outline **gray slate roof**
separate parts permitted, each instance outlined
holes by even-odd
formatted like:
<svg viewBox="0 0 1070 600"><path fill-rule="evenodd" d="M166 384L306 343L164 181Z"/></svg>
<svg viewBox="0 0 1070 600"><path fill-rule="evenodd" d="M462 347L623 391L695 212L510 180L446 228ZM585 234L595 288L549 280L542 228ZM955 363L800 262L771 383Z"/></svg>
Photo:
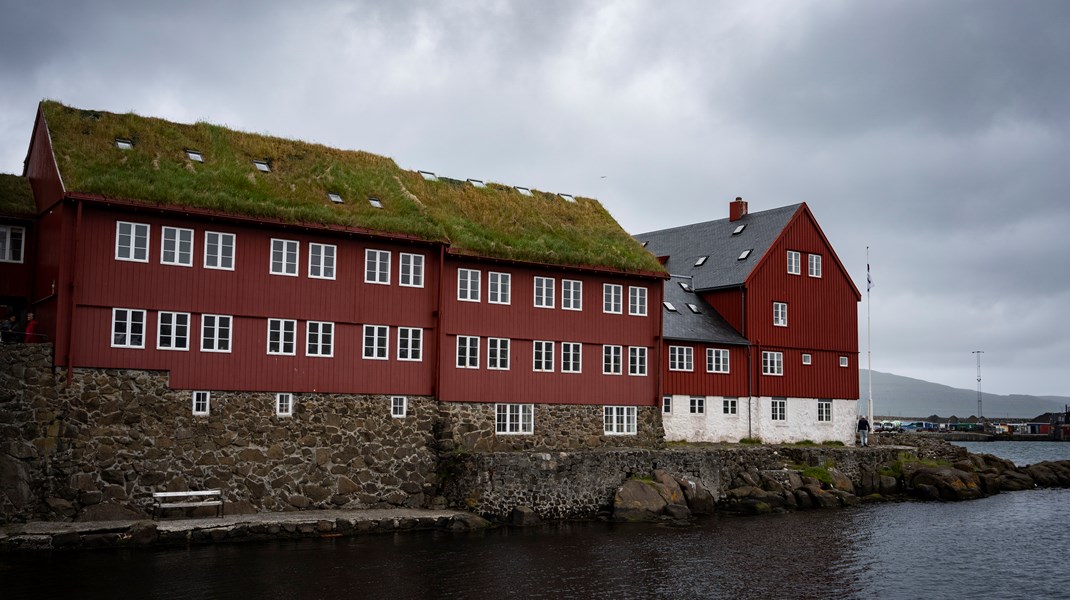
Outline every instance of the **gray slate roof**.
<svg viewBox="0 0 1070 600"><path fill-rule="evenodd" d="M663 335L666 339L746 345L748 341L742 336L696 293L685 291L679 283L691 284L691 278L675 276L664 282L664 300L670 303L677 309L674 313L663 306ZM694 304L700 311L696 314L688 308L687 304Z"/></svg>
<svg viewBox="0 0 1070 600"><path fill-rule="evenodd" d="M646 243L647 249L657 257L668 256L667 269L671 274L693 276L693 289L701 291L742 285L764 255L802 205L797 204L748 214L736 221L723 219L635 235L636 240ZM703 266L695 267L696 259L703 256L709 257ZM737 260L741 253L749 249L753 250L745 260ZM737 236L731 233L740 225L747 225Z"/></svg>

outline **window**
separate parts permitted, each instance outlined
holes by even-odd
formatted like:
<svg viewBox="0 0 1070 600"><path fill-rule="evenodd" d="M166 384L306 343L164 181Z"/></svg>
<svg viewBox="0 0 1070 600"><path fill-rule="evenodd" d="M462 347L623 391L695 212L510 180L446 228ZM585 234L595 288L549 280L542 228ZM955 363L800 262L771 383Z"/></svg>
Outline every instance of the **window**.
<svg viewBox="0 0 1070 600"><path fill-rule="evenodd" d="M432 172L424 171L417 171L425 180L432 181L437 181L438 179L436 175Z"/></svg>
<svg viewBox="0 0 1070 600"><path fill-rule="evenodd" d="M635 435L637 430L636 423L637 408L634 406L604 406L604 435Z"/></svg>
<svg viewBox="0 0 1070 600"><path fill-rule="evenodd" d="M158 315L158 325L157 350L168 350L189 351L189 327L190 313L166 312L160 311Z"/></svg>
<svg viewBox="0 0 1070 600"><path fill-rule="evenodd" d="M192 267L193 229L163 227L160 264Z"/></svg>
<svg viewBox="0 0 1070 600"><path fill-rule="evenodd" d="M400 274L399 285L406 287L415 287L420 288L424 287L424 256L419 254L401 253L399 257L400 261Z"/></svg>
<svg viewBox="0 0 1070 600"><path fill-rule="evenodd" d="M749 256L752 251L752 249L746 249L748 250L744 250L738 257L737 260L744 260L749 257Z"/></svg>
<svg viewBox="0 0 1070 600"><path fill-rule="evenodd" d="M223 315L202 315L201 320L201 350L207 352L225 352L229 353L231 350L231 337L232 317Z"/></svg>
<svg viewBox="0 0 1070 600"><path fill-rule="evenodd" d="M832 422L832 400L818 400L818 413L817 418L818 422Z"/></svg>
<svg viewBox="0 0 1070 600"><path fill-rule="evenodd" d="M499 338L488 338L488 347L487 368L493 370L509 370L510 366L510 348L511 344L509 339Z"/></svg>
<svg viewBox="0 0 1070 600"><path fill-rule="evenodd" d="M365 270L365 283L388 285L390 284L390 252L381 250L370 249L366 249Z"/></svg>
<svg viewBox="0 0 1070 600"><path fill-rule="evenodd" d="M762 351L762 371L763 375L768 375L783 376L783 352Z"/></svg>
<svg viewBox="0 0 1070 600"><path fill-rule="evenodd" d="M822 278L822 256L818 254L808 254L808 276L816 278Z"/></svg>
<svg viewBox="0 0 1070 600"><path fill-rule="evenodd" d="M480 302L480 286L481 272L477 270L465 269L462 268L457 270L458 276L458 301Z"/></svg>
<svg viewBox="0 0 1070 600"><path fill-rule="evenodd" d="M525 187L515 186L514 185L514 189L515 189L521 194L527 196L532 196L532 193L530 189Z"/></svg>
<svg viewBox="0 0 1070 600"><path fill-rule="evenodd" d="M133 144L131 140L123 138L115 138L116 147L122 150L129 150L133 149Z"/></svg>
<svg viewBox="0 0 1070 600"><path fill-rule="evenodd" d="M738 235L743 232L746 227L746 224L743 224L739 225L733 230L732 235Z"/></svg>
<svg viewBox="0 0 1070 600"><path fill-rule="evenodd" d="M578 373L582 372L582 347L581 343L562 342L561 347L562 352L561 371L564 373Z"/></svg>
<svg viewBox="0 0 1070 600"><path fill-rule="evenodd" d="M277 393L275 397L276 415L279 416L292 416L293 412L293 394L289 393Z"/></svg>
<svg viewBox="0 0 1070 600"><path fill-rule="evenodd" d="M0 225L0 262L7 262L22 263L24 259L25 230L23 227L7 226Z"/></svg>
<svg viewBox="0 0 1070 600"><path fill-rule="evenodd" d="M198 416L207 416L210 412L210 392L204 391L194 391L192 394L192 414Z"/></svg>
<svg viewBox="0 0 1070 600"><path fill-rule="evenodd" d="M712 373L730 373L729 360L729 351L725 349L708 348L706 354L706 371Z"/></svg>
<svg viewBox="0 0 1070 600"><path fill-rule="evenodd" d="M582 282L577 280L568 280L562 280L562 310L582 311Z"/></svg>
<svg viewBox="0 0 1070 600"><path fill-rule="evenodd" d="M296 355L296 320L276 319L268 319L267 355Z"/></svg>
<svg viewBox="0 0 1070 600"><path fill-rule="evenodd" d="M799 275L801 272L801 262L800 253L796 251L787 250L787 274Z"/></svg>
<svg viewBox="0 0 1070 600"><path fill-rule="evenodd" d="M266 173L271 171L268 161L264 160L254 160L253 162L257 170L261 171Z"/></svg>
<svg viewBox="0 0 1070 600"><path fill-rule="evenodd" d="M115 258L118 260L140 262L148 262L148 251L150 230L149 225L145 224L117 221L116 250Z"/></svg>
<svg viewBox="0 0 1070 600"><path fill-rule="evenodd" d="M736 415L738 411L738 398L723 398L723 414L728 415Z"/></svg>
<svg viewBox="0 0 1070 600"><path fill-rule="evenodd" d="M383 205L382 201L378 198L374 197L369 197L368 200L369 204L374 208L378 209L382 209Z"/></svg>
<svg viewBox="0 0 1070 600"><path fill-rule="evenodd" d="M316 243L309 243L309 268L308 275L311 278L328 279L335 280L335 268L336 246Z"/></svg>
<svg viewBox="0 0 1070 600"><path fill-rule="evenodd" d="M328 192L328 197L331 202L340 204L344 202L343 198L339 194L331 192Z"/></svg>
<svg viewBox="0 0 1070 600"><path fill-rule="evenodd" d="M495 433L500 434L533 434L533 404L496 404Z"/></svg>
<svg viewBox="0 0 1070 600"><path fill-rule="evenodd" d="M708 255L706 256L702 256L698 258L694 264L694 267L699 267L705 264L705 263L708 259Z"/></svg>
<svg viewBox="0 0 1070 600"><path fill-rule="evenodd" d="M670 371L693 371L693 348L689 346L669 346L669 367Z"/></svg>
<svg viewBox="0 0 1070 600"><path fill-rule="evenodd" d="M388 360L388 333L389 327L382 325L369 325L367 324L363 326L363 351L362 358L370 360Z"/></svg>
<svg viewBox="0 0 1070 600"><path fill-rule="evenodd" d="M664 396L662 403L662 412L665 414L670 414L672 411L672 396Z"/></svg>
<svg viewBox="0 0 1070 600"><path fill-rule="evenodd" d="M612 375L622 375L622 346L616 345L603 345L603 374Z"/></svg>
<svg viewBox="0 0 1070 600"><path fill-rule="evenodd" d="M144 333L146 310L115 308L113 312L112 327L112 347L121 348L144 348Z"/></svg>
<svg viewBox="0 0 1070 600"><path fill-rule="evenodd" d="M788 321L788 317L787 313L788 307L787 303L781 302L773 302L773 322L774 326L783 327L787 327Z"/></svg>
<svg viewBox="0 0 1070 600"><path fill-rule="evenodd" d="M786 421L786 398L773 398L771 402L771 421Z"/></svg>
<svg viewBox="0 0 1070 600"><path fill-rule="evenodd" d="M705 397L691 397L689 407L691 414L705 414Z"/></svg>
<svg viewBox="0 0 1070 600"><path fill-rule="evenodd" d="M629 347L629 375L636 376L647 376L647 347Z"/></svg>
<svg viewBox="0 0 1070 600"><path fill-rule="evenodd" d="M641 287L629 286L629 315L638 316L647 316L647 288Z"/></svg>
<svg viewBox="0 0 1070 600"><path fill-rule="evenodd" d="M457 336L456 359L456 367L460 369L479 369L479 352L480 338L475 336Z"/></svg>
<svg viewBox="0 0 1070 600"><path fill-rule="evenodd" d="M848 357L846 356L840 356L839 359L839 366L842 367L847 367L849 366Z"/></svg>
<svg viewBox="0 0 1070 600"><path fill-rule="evenodd" d="M802 364L805 365L811 365L812 363L812 358L811 354L807 353L803 353L805 354L802 354Z"/></svg>
<svg viewBox="0 0 1070 600"><path fill-rule="evenodd" d="M397 359L400 361L422 361L422 348L423 328L398 327L398 340Z"/></svg>
<svg viewBox="0 0 1070 600"><path fill-rule="evenodd" d="M672 303L668 301L664 301L663 304L666 309L671 312L678 312L676 308Z"/></svg>
<svg viewBox="0 0 1070 600"><path fill-rule="evenodd" d="M701 312L698 306L694 304L690 303L687 303L686 305L690 311L694 314L700 314Z"/></svg>
<svg viewBox="0 0 1070 600"><path fill-rule="evenodd" d="M534 306L544 308L554 308L555 282L554 278L538 277L534 277Z"/></svg>
<svg viewBox="0 0 1070 600"><path fill-rule="evenodd" d="M205 240L204 268L211 269L234 270L235 234L205 231Z"/></svg>
<svg viewBox="0 0 1070 600"><path fill-rule="evenodd" d="M334 322L328 322L308 321L306 324L306 355L312 357L333 357Z"/></svg>
<svg viewBox="0 0 1070 600"><path fill-rule="evenodd" d="M533 342L533 370L539 372L552 372L554 369L554 342L550 341L539 341L537 340Z"/></svg>
<svg viewBox="0 0 1070 600"><path fill-rule="evenodd" d="M622 314L622 286L617 284L603 284L603 312L613 314Z"/></svg>
<svg viewBox="0 0 1070 600"><path fill-rule="evenodd" d="M187 157L190 161L202 163L204 162L202 153L194 150L186 150Z"/></svg>
<svg viewBox="0 0 1070 600"><path fill-rule="evenodd" d="M499 304L508 305L511 301L511 276L509 273L489 272L488 276L489 280L489 285L488 302L494 304Z"/></svg>
<svg viewBox="0 0 1070 600"><path fill-rule="evenodd" d="M486 186L484 181L470 178L466 180L474 187L479 188L485 188Z"/></svg>
<svg viewBox="0 0 1070 600"><path fill-rule="evenodd" d="M681 289L689 293L693 293L693 290L688 283L682 281L678 282L678 283Z"/></svg>
<svg viewBox="0 0 1070 600"><path fill-rule="evenodd" d="M407 397L403 396L391 396L391 418L405 418L407 414Z"/></svg>
<svg viewBox="0 0 1070 600"><path fill-rule="evenodd" d="M271 239L271 248L270 273L275 275L298 276L299 242L291 240Z"/></svg>

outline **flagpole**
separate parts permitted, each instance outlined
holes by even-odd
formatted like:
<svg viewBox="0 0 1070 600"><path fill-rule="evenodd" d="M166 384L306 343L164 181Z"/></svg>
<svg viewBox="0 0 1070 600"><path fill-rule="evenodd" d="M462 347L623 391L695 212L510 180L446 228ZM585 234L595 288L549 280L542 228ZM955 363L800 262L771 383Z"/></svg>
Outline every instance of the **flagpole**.
<svg viewBox="0 0 1070 600"><path fill-rule="evenodd" d="M870 424L874 422L872 384L872 364L871 341L871 306L870 289L872 287L870 273L869 248L868 245L866 249L867 267L867 360L868 382L868 399L869 403L868 410Z"/></svg>

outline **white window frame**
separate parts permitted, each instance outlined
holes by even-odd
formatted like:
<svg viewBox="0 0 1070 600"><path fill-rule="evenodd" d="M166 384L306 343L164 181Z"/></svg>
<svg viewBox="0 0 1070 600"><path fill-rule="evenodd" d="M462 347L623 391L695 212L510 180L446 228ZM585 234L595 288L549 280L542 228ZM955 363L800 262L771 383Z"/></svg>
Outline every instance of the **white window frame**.
<svg viewBox="0 0 1070 600"><path fill-rule="evenodd" d="M115 260L148 263L149 259L149 251L151 244L151 226L148 224L123 221L116 221ZM124 236L128 238L128 245L124 246L122 242ZM129 232L124 235L123 230L124 226L129 226ZM138 246L138 241L143 238L143 248ZM143 254L142 258L137 257L140 250Z"/></svg>
<svg viewBox="0 0 1070 600"><path fill-rule="evenodd" d="M163 226L161 237L160 264L174 266L193 267L194 229ZM174 257L170 261L166 259L169 243ZM186 261L182 260L183 252L182 247L185 246ZM187 241L182 239L183 233L189 236Z"/></svg>
<svg viewBox="0 0 1070 600"><path fill-rule="evenodd" d="M794 275L801 275L801 255L799 251L787 250L787 273Z"/></svg>
<svg viewBox="0 0 1070 600"><path fill-rule="evenodd" d="M804 365L811 365L812 363L812 355L809 353L803 353L801 357L803 366Z"/></svg>
<svg viewBox="0 0 1070 600"><path fill-rule="evenodd" d="M382 360L384 361L389 359L389 326L372 324L364 324L362 328L362 358L366 360ZM369 333L372 342L369 346Z"/></svg>
<svg viewBox="0 0 1070 600"><path fill-rule="evenodd" d="M638 286L629 286L629 315L634 316L647 316L648 312L648 291L646 287Z"/></svg>
<svg viewBox="0 0 1070 600"><path fill-rule="evenodd" d="M817 421L820 423L832 423L832 400L820 399L819 398L817 408Z"/></svg>
<svg viewBox="0 0 1070 600"><path fill-rule="evenodd" d="M510 370L511 348L511 340L507 338L497 338L489 337L487 347L487 368L490 370Z"/></svg>
<svg viewBox="0 0 1070 600"><path fill-rule="evenodd" d="M164 351L189 351L191 314L183 312L159 311L157 314L157 332L156 349ZM165 338L164 332L165 320L171 329L170 335L166 336L170 341L170 345L166 346L162 344ZM180 338L184 340L184 346L176 345L175 341ZM183 325L176 322L178 317L184 318L185 322ZM180 336L175 332L179 329L184 329L184 334Z"/></svg>
<svg viewBox="0 0 1070 600"><path fill-rule="evenodd" d="M425 258L423 254L405 253L399 253L399 285L403 287L424 288L424 268Z"/></svg>
<svg viewBox="0 0 1070 600"><path fill-rule="evenodd" d="M455 366L459 369L479 369L480 359L480 337L474 336L458 335L456 338L456 354Z"/></svg>
<svg viewBox="0 0 1070 600"><path fill-rule="evenodd" d="M839 365L842 369L843 368L849 367L849 358L846 356L840 356L839 359Z"/></svg>
<svg viewBox="0 0 1070 600"><path fill-rule="evenodd" d="M229 315L201 314L201 341L200 348L201 352L231 353L233 346L233 317ZM209 319L213 323L211 327L213 332L212 336L207 336L208 324ZM218 336L220 329L224 329L228 334L224 337ZM226 344L226 349L220 349L222 345L220 342L225 340ZM225 327L220 326L221 320L225 320Z"/></svg>
<svg viewBox="0 0 1070 600"><path fill-rule="evenodd" d="M296 240L292 240L277 238L271 238L270 243L269 274L293 277L298 277L300 258L300 242ZM276 253L281 253L280 259L276 261ZM292 261L289 259L292 255Z"/></svg>
<svg viewBox="0 0 1070 600"><path fill-rule="evenodd" d="M705 414L705 410L706 406L705 397L701 396L693 396L689 398L689 414Z"/></svg>
<svg viewBox="0 0 1070 600"><path fill-rule="evenodd" d="M669 371L689 372L693 371L693 347L689 346L678 346L670 345L669 350Z"/></svg>
<svg viewBox="0 0 1070 600"><path fill-rule="evenodd" d="M211 398L211 393L208 391L193 391L191 395L192 407L192 414L195 416L210 416Z"/></svg>
<svg viewBox="0 0 1070 600"><path fill-rule="evenodd" d="M336 280L336 268L337 246L332 244L325 244L310 242L309 244L308 277L317 279L332 280ZM317 259L317 249L318 251L318 262Z"/></svg>
<svg viewBox="0 0 1070 600"><path fill-rule="evenodd" d="M457 297L458 301L471 302L480 302L481 298L481 271L475 269L457 268Z"/></svg>
<svg viewBox="0 0 1070 600"><path fill-rule="evenodd" d="M644 347L629 346L629 376L647 376L648 372L648 349Z"/></svg>
<svg viewBox="0 0 1070 600"><path fill-rule="evenodd" d="M762 374L769 376L783 376L783 352L771 351L762 351Z"/></svg>
<svg viewBox="0 0 1070 600"><path fill-rule="evenodd" d="M533 297L534 307L552 309L555 307L555 279L550 277L534 276Z"/></svg>
<svg viewBox="0 0 1070 600"><path fill-rule="evenodd" d="M222 270L227 270L231 271L235 270L236 256L236 234L211 231L205 231L204 236L204 257L203 266L205 269ZM216 251L214 254L210 251L211 247L211 241L214 237L216 244ZM224 250L229 248L230 253L228 257ZM225 264L229 258L229 265Z"/></svg>
<svg viewBox="0 0 1070 600"><path fill-rule="evenodd" d="M488 273L488 303L493 304L507 305L511 304L511 273L495 272L492 271Z"/></svg>
<svg viewBox="0 0 1070 600"><path fill-rule="evenodd" d="M508 404L500 403L495 405L495 434L500 435L530 435L534 433L534 404Z"/></svg>
<svg viewBox="0 0 1070 600"><path fill-rule="evenodd" d="M306 356L311 357L332 358L335 338L335 322L330 322L312 321L306 321L306 342L305 346Z"/></svg>
<svg viewBox="0 0 1070 600"><path fill-rule="evenodd" d="M662 414L672 414L672 396L664 396L662 399Z"/></svg>
<svg viewBox="0 0 1070 600"><path fill-rule="evenodd" d="M145 349L145 330L147 323L147 311L141 309L113 308L112 313L111 338L111 348ZM133 329L136 324L140 327L140 333L134 334ZM140 343L134 343L135 336L139 336ZM124 327L122 333L117 329L120 324ZM116 340L120 335L124 340L120 342ZM135 315L139 316L140 322L134 319Z"/></svg>
<svg viewBox="0 0 1070 600"><path fill-rule="evenodd" d="M619 345L603 345L603 375L623 375L623 346Z"/></svg>
<svg viewBox="0 0 1070 600"><path fill-rule="evenodd" d="M633 406L604 406L604 435L637 435L637 407Z"/></svg>
<svg viewBox="0 0 1070 600"><path fill-rule="evenodd" d="M770 405L771 411L771 421L782 422L786 422L786 408L787 402L786 398L773 398Z"/></svg>
<svg viewBox="0 0 1070 600"><path fill-rule="evenodd" d="M289 417L293 415L294 403L294 395L291 393L275 393L275 412L277 417Z"/></svg>
<svg viewBox="0 0 1070 600"><path fill-rule="evenodd" d="M368 248L365 251L364 282L368 284L383 285L390 285L391 255L391 251Z"/></svg>
<svg viewBox="0 0 1070 600"><path fill-rule="evenodd" d="M391 404L391 418L406 418L407 414L407 396L390 396Z"/></svg>
<svg viewBox="0 0 1070 600"><path fill-rule="evenodd" d="M788 327L788 303L785 302L773 301L773 325L777 327Z"/></svg>
<svg viewBox="0 0 1070 600"><path fill-rule="evenodd" d="M561 342L561 373L582 373L582 343L570 342Z"/></svg>
<svg viewBox="0 0 1070 600"><path fill-rule="evenodd" d="M723 398L722 407L722 414L727 415L738 415L738 398L729 398L725 397L727 398Z"/></svg>
<svg viewBox="0 0 1070 600"><path fill-rule="evenodd" d="M554 360L555 344L553 341L539 340L534 340L532 356L533 359L532 368L534 372L554 372Z"/></svg>
<svg viewBox="0 0 1070 600"><path fill-rule="evenodd" d="M607 314L622 314L622 302L623 286L619 284L604 283L603 286L603 312Z"/></svg>
<svg viewBox="0 0 1070 600"><path fill-rule="evenodd" d="M422 362L422 353L423 329L416 327L397 327L397 360L409 362Z"/></svg>
<svg viewBox="0 0 1070 600"><path fill-rule="evenodd" d="M707 348L706 353L706 369L708 373L713 373L726 374L730 372L730 352L728 349L714 348Z"/></svg>
<svg viewBox="0 0 1070 600"><path fill-rule="evenodd" d="M270 318L267 321L267 335L266 354L271 355L296 356L296 348L297 320ZM273 342L272 338L273 334L278 334L278 339L277 344L278 350L272 351Z"/></svg>
<svg viewBox="0 0 1070 600"><path fill-rule="evenodd" d="M562 292L561 305L562 310L577 311L582 311L583 295L583 283L579 280L562 279L562 284L561 288Z"/></svg>
<svg viewBox="0 0 1070 600"><path fill-rule="evenodd" d="M808 277L821 278L822 276L822 255L818 254L808 254Z"/></svg>
<svg viewBox="0 0 1070 600"><path fill-rule="evenodd" d="M22 264L25 259L25 250L26 230L24 227L8 225L0 225L0 262L13 263ZM17 257L15 251L16 247L15 232L18 232L17 249Z"/></svg>

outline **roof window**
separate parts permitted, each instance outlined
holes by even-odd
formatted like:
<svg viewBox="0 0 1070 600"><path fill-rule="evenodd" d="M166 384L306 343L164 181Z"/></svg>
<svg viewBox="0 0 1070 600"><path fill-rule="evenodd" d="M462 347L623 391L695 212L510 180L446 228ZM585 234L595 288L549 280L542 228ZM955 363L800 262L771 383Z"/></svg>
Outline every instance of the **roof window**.
<svg viewBox="0 0 1070 600"><path fill-rule="evenodd" d="M423 171L422 170L417 172L426 180L431 181L437 181L438 179L436 175L433 172Z"/></svg>
<svg viewBox="0 0 1070 600"><path fill-rule="evenodd" d="M270 166L268 160L254 160L253 162L257 169L262 172L266 173L271 172Z"/></svg>
<svg viewBox="0 0 1070 600"><path fill-rule="evenodd" d="M532 193L530 189L525 187L515 186L514 185L514 189L518 191L521 194L527 196L532 196Z"/></svg>
<svg viewBox="0 0 1070 600"><path fill-rule="evenodd" d="M378 209L384 208L382 203L381 200L375 197L369 197L368 201L371 206Z"/></svg>
<svg viewBox="0 0 1070 600"><path fill-rule="evenodd" d="M738 260L745 260L751 254L752 250L753 249L747 249L742 252L737 259Z"/></svg>
<svg viewBox="0 0 1070 600"><path fill-rule="evenodd" d="M743 231L746 227L746 224L741 224L736 227L733 232L732 235L737 235L743 232Z"/></svg>
<svg viewBox="0 0 1070 600"><path fill-rule="evenodd" d="M650 241L643 241L642 243L642 247L646 248L649 242Z"/></svg>
<svg viewBox="0 0 1070 600"><path fill-rule="evenodd" d="M479 188L485 188L486 186L484 181L470 178L466 180L474 187Z"/></svg>
<svg viewBox="0 0 1070 600"><path fill-rule="evenodd" d="M703 265L707 260L709 256L700 256L696 261L694 265L695 267L699 267Z"/></svg>
<svg viewBox="0 0 1070 600"><path fill-rule="evenodd" d="M202 163L204 162L202 153L194 150L187 149L186 152L187 157L190 161Z"/></svg>
<svg viewBox="0 0 1070 600"><path fill-rule="evenodd" d="M666 301L662 303L666 309L672 312L678 312L676 308L671 302Z"/></svg>
<svg viewBox="0 0 1070 600"><path fill-rule="evenodd" d="M686 292L692 292L692 288L685 282L681 281L682 282L678 282L681 288Z"/></svg>
<svg viewBox="0 0 1070 600"><path fill-rule="evenodd" d="M328 196L331 201L335 203L343 203L343 199L342 198L339 194L335 193L328 192Z"/></svg>
<svg viewBox="0 0 1070 600"><path fill-rule="evenodd" d="M690 303L687 304L687 305L691 312L695 314L700 314L700 310L697 306L697 305Z"/></svg>
<svg viewBox="0 0 1070 600"><path fill-rule="evenodd" d="M575 198L572 194L559 193L558 195L563 199L568 202L575 202Z"/></svg>
<svg viewBox="0 0 1070 600"><path fill-rule="evenodd" d="M129 150L133 149L133 143L131 140L123 138L116 138L115 141L116 147L122 150Z"/></svg>

